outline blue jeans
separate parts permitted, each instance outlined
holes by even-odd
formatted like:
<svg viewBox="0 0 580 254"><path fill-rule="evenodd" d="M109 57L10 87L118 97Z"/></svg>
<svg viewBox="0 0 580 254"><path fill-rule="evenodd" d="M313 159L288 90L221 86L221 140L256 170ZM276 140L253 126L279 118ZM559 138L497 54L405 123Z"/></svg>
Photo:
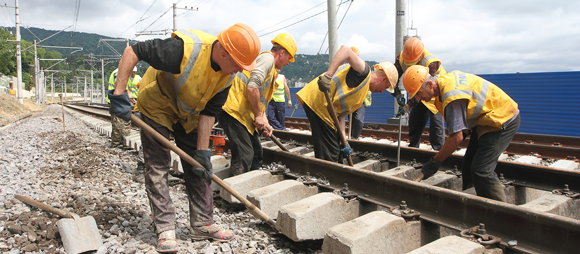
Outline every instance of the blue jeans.
<svg viewBox="0 0 580 254"><path fill-rule="evenodd" d="M286 102L276 102L273 100L271 100L268 105L267 110L267 116L269 123L274 129L279 130L284 130L285 128L285 108Z"/></svg>

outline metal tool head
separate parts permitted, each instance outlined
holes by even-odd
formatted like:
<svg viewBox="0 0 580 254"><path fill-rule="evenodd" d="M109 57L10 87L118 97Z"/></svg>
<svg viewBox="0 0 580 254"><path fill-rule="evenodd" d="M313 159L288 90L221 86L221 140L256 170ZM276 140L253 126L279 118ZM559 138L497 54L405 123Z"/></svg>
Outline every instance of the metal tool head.
<svg viewBox="0 0 580 254"><path fill-rule="evenodd" d="M73 218L64 218L59 220L57 224L66 254L74 254L98 250L103 244L101 236L95 220L92 216L88 216L80 218L77 214L72 214Z"/></svg>

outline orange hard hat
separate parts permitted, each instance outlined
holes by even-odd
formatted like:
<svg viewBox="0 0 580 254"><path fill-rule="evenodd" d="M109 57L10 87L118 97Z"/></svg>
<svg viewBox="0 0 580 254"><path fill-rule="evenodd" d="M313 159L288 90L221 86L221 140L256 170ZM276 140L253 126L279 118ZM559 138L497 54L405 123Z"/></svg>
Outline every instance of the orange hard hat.
<svg viewBox="0 0 580 254"><path fill-rule="evenodd" d="M360 55L359 51L357 47L352 46L352 47L349 48L358 56L360 56Z"/></svg>
<svg viewBox="0 0 580 254"><path fill-rule="evenodd" d="M429 71L428 67L423 66L419 65L413 65L406 70L403 77L403 84L406 91L407 91L409 100L414 97L425 81L428 75L429 75Z"/></svg>
<svg viewBox="0 0 580 254"><path fill-rule="evenodd" d="M402 54L402 57L404 61L409 63L417 61L423 53L424 51L424 46L422 42L416 37L412 37L406 41L404 47Z"/></svg>
<svg viewBox="0 0 580 254"><path fill-rule="evenodd" d="M245 70L252 71L255 66L255 58L259 55L261 47L260 41L256 33L248 26L242 23L238 23L220 32L217 37L220 43L232 57L237 64Z"/></svg>

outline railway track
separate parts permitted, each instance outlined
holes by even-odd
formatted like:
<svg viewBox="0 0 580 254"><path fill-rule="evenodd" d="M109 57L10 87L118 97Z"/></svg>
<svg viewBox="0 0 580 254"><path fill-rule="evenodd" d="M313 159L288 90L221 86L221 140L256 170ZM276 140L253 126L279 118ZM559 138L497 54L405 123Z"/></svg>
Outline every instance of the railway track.
<svg viewBox="0 0 580 254"><path fill-rule="evenodd" d="M375 159L380 165L378 172L371 171L324 161L299 154L310 151L308 145L311 135L281 131L277 131L276 136L282 140L291 151L303 150L298 153L284 152L272 147L264 147L264 163L278 175L276 184L283 181L309 180L319 194L328 192L345 193L348 200L356 203L359 215L363 216L377 210L387 211L391 214L399 208L404 200L408 207L421 214L415 221L420 222L420 238L419 247L447 235L456 235L472 226L484 224L488 234L503 239L497 244L504 252L527 253L576 253L580 246L580 242L576 241L580 235L580 221L576 218L570 218L530 209L524 204L509 204L490 200L457 191L429 185L425 183L417 183L404 179L383 174L396 169L396 147L373 142L349 141L355 151L362 151L352 160L361 163ZM564 184L568 184L570 191L579 192L580 171L557 170L547 167L504 161L499 161L497 171L506 177L506 189L512 189L517 194L529 189L554 190L563 188ZM418 162L426 161L435 152L421 149L402 147L401 165L409 164L412 171ZM454 169L456 165L460 165L461 155L452 155L442 166L443 170ZM278 223L280 231L292 239L296 237L293 232L286 232L281 224L289 224L285 219L278 217ZM98 109L84 109L85 112L100 112L102 118L109 113L103 108ZM250 195L251 188L241 187L244 193ZM313 221L311 227L320 227L320 221ZM341 211L327 210L328 214L345 213ZM267 187L254 185L254 189ZM85 108L77 105L70 108ZM325 242L327 250L331 244ZM344 188L346 183L348 187L348 193ZM276 166L280 162L285 166ZM572 198L570 202L577 204ZM318 176L314 178L306 176Z"/></svg>

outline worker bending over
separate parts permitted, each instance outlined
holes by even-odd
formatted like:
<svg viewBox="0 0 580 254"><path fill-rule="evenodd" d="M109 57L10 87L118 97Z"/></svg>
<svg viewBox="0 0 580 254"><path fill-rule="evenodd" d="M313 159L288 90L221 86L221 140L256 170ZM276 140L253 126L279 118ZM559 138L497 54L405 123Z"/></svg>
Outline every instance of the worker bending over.
<svg viewBox="0 0 580 254"><path fill-rule="evenodd" d="M420 144L423 131L428 121L430 125L429 140L433 150L440 150L445 140L445 132L443 118L436 108L433 100L421 102L409 99L406 105L403 96L397 98L399 105L399 111L398 116L406 112L402 108L408 109L412 107L409 117L409 147L414 147L418 148ZM403 51L397 57L394 65L397 67L400 79L404 72L411 66L418 65L428 67L430 76L435 76L447 74L438 58L425 49L423 43L416 37L412 37L405 42ZM393 95L396 96L400 94L398 87Z"/></svg>
<svg viewBox="0 0 580 254"><path fill-rule="evenodd" d="M496 85L475 75L456 71L441 75L437 78L430 75L427 67L417 65L408 68L403 77L403 84L410 97L418 100L427 102L435 99L435 105L445 118L447 125L449 136L438 153L422 166L425 180L436 173L442 162L458 148L460 142L469 135L471 135L469 144L463 159L462 171L463 185L464 190L474 185L477 195L480 196L506 202L506 195L495 170L499 156L509 145L520 126L520 116L517 103Z"/></svg>
<svg viewBox="0 0 580 254"><path fill-rule="evenodd" d="M265 111L267 106L278 86L276 79L279 69L294 61L294 56L297 50L297 46L293 38L288 33L281 33L271 41L273 45L270 51L263 52L256 58L256 68L251 71L245 71L237 74L234 80L226 102L223 107L223 111L219 116L219 122L230 142L231 156L230 176L237 175L260 168L262 164L263 153L258 134L261 132L269 138L273 130L268 121Z"/></svg>
<svg viewBox="0 0 580 254"><path fill-rule="evenodd" d="M172 38L163 40L157 39L141 42L126 48L119 65L119 70L115 92L109 91L111 103L110 112L126 120L130 119L129 99L124 89L131 70L140 59L151 65L141 81L139 98L137 105L142 113L141 119L167 139L173 133L176 145L206 168L194 167L182 159L186 191L189 201L191 236L193 240L211 239L222 241L228 241L235 237L232 232L221 228L214 224L213 215L213 198L211 186L212 169L209 146L209 139L213 124L227 97L231 83L237 72L253 69L260 49L259 37L249 26L238 23L220 32L217 37L197 30L185 30L173 32ZM171 158L169 149L147 132L140 130L146 170L145 175L145 184L152 211L155 230L158 236L157 252L178 252L178 246L175 235L175 208L171 200L168 181Z"/></svg>
<svg viewBox="0 0 580 254"><path fill-rule="evenodd" d="M131 124L130 120L126 121L114 115L111 115L111 123L112 127L111 136L111 140L112 142L111 147L118 147L123 146L126 137L130 135L131 128ZM135 104L138 92L137 85L141 79L140 75L136 75L137 69L135 65L128 80L127 87L128 94L130 99L133 104ZM118 69L117 67L110 75L109 80L108 90L115 90L115 82L117 77ZM110 101L107 95L106 100L110 106Z"/></svg>
<svg viewBox="0 0 580 254"><path fill-rule="evenodd" d="M296 94L305 111L311 125L315 157L317 158L335 162L342 162L342 158L347 157L352 151L349 146L341 150L338 131L345 132L345 117L359 108L367 96L367 91L382 93L386 89L396 84L398 74L392 63L385 62L375 65L375 72L371 73L369 66L348 47L343 45L335 55L326 72L313 80ZM339 120L340 130L337 130L327 109L327 103L323 91L328 91ZM341 65L346 60L348 64Z"/></svg>

